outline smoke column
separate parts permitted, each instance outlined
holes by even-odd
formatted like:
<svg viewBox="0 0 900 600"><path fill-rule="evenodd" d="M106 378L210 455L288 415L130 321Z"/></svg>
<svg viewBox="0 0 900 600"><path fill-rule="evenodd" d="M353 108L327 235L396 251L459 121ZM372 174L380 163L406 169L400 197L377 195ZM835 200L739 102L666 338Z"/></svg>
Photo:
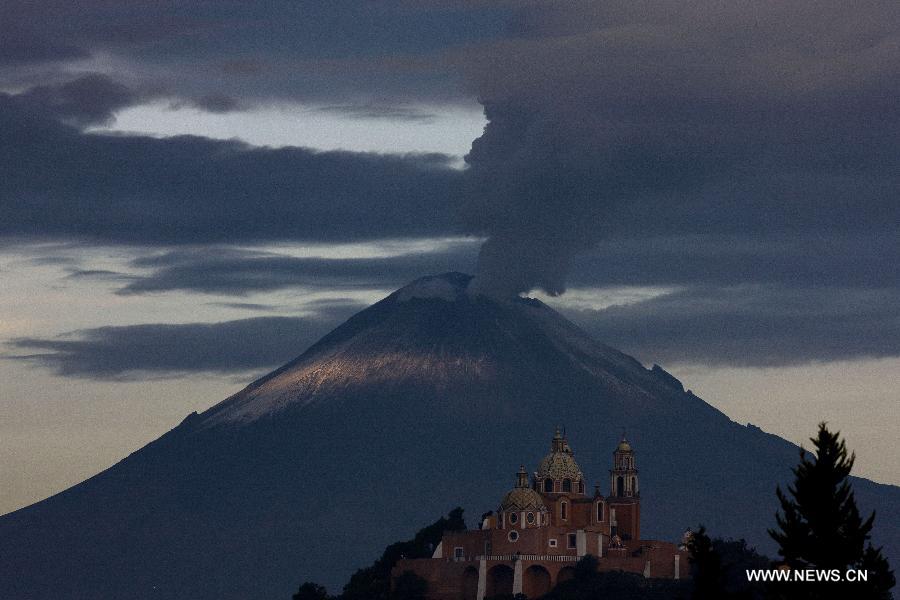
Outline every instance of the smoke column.
<svg viewBox="0 0 900 600"><path fill-rule="evenodd" d="M893 101L900 93L900 2L762 2L725 3L704 0L691 2L591 2L528 6L521 11L512 39L459 57L466 76L484 105L488 124L467 155L467 193L463 207L467 230L489 237L480 253L474 290L508 297L537 287L553 294L564 293L572 260L602 240L742 235L761 238L772 232L798 233L863 226L886 207L886 190L895 197L900 186L895 176L879 190L872 189L869 168L882 168L898 151L900 105ZM850 203L858 209L847 218Z"/></svg>

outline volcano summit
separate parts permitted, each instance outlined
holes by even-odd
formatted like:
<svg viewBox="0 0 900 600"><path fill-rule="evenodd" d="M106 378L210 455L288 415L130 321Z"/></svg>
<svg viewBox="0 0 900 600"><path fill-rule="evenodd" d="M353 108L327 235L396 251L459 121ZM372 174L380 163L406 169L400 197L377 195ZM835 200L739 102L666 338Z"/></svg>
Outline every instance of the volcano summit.
<svg viewBox="0 0 900 600"><path fill-rule="evenodd" d="M96 476L53 497L0 518L0 598L161 598L232 599L289 597L300 581L314 579L336 589L356 567L372 562L385 544L404 537L459 502L468 509L470 520L495 505L495 481L508 478L509 464L539 460L534 443L560 422L579 440L579 462L586 472L599 473L609 465L609 441L625 430L640 448L645 536L676 541L685 528L703 522L714 535L742 537L771 553L764 531L774 523L776 484L787 482L798 454L795 446L755 427L740 425L689 392L658 366L648 370L636 360L598 342L544 304L532 299L499 300L467 292L470 276L452 273L418 280L350 318L294 360L203 413L189 415L178 427ZM855 479L854 488L862 510L878 509L876 541L890 558L900 556L900 524L889 517L900 513L900 488Z"/></svg>

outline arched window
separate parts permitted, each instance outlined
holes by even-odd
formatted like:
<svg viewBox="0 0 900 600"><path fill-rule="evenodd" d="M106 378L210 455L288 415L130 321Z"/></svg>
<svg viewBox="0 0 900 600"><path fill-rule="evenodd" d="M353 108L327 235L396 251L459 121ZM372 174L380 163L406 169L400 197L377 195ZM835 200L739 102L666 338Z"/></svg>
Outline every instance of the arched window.
<svg viewBox="0 0 900 600"><path fill-rule="evenodd" d="M571 492L572 490L572 484L571 480L567 479L564 479L562 483L562 491L565 492Z"/></svg>
<svg viewBox="0 0 900 600"><path fill-rule="evenodd" d="M509 522L512 524L516 524L518 520L518 514L514 512L513 512L509 514Z"/></svg>
<svg viewBox="0 0 900 600"><path fill-rule="evenodd" d="M579 481L578 484L578 493L584 494L584 483L583 481Z"/></svg>
<svg viewBox="0 0 900 600"><path fill-rule="evenodd" d="M527 523L530 524L534 524L535 522L535 514L532 512L528 512L526 516Z"/></svg>
<svg viewBox="0 0 900 600"><path fill-rule="evenodd" d="M562 502L560 505L560 512L561 520L567 520L567 502Z"/></svg>
<svg viewBox="0 0 900 600"><path fill-rule="evenodd" d="M553 492L553 480L549 478L546 478L544 482L544 491L547 492Z"/></svg>
<svg viewBox="0 0 900 600"><path fill-rule="evenodd" d="M632 477L631 480L631 489L633 493L637 493L637 482L636 477Z"/></svg>
<svg viewBox="0 0 900 600"><path fill-rule="evenodd" d="M596 505L596 519L599 523L603 521L603 505L600 501Z"/></svg>
<svg viewBox="0 0 900 600"><path fill-rule="evenodd" d="M616 478L616 496L620 496L620 497L624 495L624 479L621 475Z"/></svg>

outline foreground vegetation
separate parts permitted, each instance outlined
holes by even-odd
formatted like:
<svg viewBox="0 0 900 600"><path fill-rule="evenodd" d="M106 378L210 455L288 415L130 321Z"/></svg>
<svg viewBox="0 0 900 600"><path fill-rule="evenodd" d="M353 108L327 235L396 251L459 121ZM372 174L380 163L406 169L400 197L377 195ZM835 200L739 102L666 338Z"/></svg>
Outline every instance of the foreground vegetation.
<svg viewBox="0 0 900 600"><path fill-rule="evenodd" d="M743 540L712 539L702 525L687 544L691 555L691 578L687 580L646 579L637 574L620 572L597 572L597 558L587 555L577 563L575 576L544 595L542 600L597 600L611 598L624 600L891 600L895 577L880 549L873 547L870 541L875 519L874 513L864 519L860 514L848 479L856 456L848 453L844 442L823 423L812 441L815 451L811 454L800 448L800 463L793 469L794 480L787 490L775 489L781 509L775 514L776 528L768 530L770 535L778 544L780 560L776 561L759 554ZM427 596L427 582L411 572L402 573L391 590L391 570L400 558L429 558L445 531L465 530L463 510L458 508L419 531L413 539L389 545L372 566L356 571L338 596L330 596L322 586L309 581L301 585L292 600L424 600ZM814 569L832 571L865 570L868 574L867 582L750 582L747 576L747 570L773 568L796 570ZM527 600L523 594L494 597L487 600Z"/></svg>

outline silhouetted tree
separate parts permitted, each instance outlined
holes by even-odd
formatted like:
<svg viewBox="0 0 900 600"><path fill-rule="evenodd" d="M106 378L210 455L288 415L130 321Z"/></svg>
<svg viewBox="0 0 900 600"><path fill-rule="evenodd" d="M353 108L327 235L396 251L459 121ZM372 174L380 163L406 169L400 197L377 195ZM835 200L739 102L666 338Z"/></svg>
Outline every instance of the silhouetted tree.
<svg viewBox="0 0 900 600"><path fill-rule="evenodd" d="M391 570L400 558L427 558L431 556L434 549L440 541L445 531L459 531L465 529L462 507L456 507L446 517L442 517L430 525L420 530L412 540L394 543L386 548L382 555L372 566L357 570L344 587L343 594L339 597L343 600L389 600L390 596Z"/></svg>
<svg viewBox="0 0 900 600"><path fill-rule="evenodd" d="M588 581L594 578L598 571L597 571L599 563L597 558L591 554L586 554L576 563L575 568L574 579L582 581Z"/></svg>
<svg viewBox="0 0 900 600"><path fill-rule="evenodd" d="M645 579L641 574L615 571L607 572L597 572L598 559L591 555L586 555L576 563L574 577L558 585L542 598L545 600L607 600L612 597L618 600L675 600L688 597L688 582L662 579Z"/></svg>
<svg viewBox="0 0 900 600"><path fill-rule="evenodd" d="M879 600L892 600L892 595L890 591L896 583L895 577L886 558L882 554L880 548L874 548L869 544L860 563L860 567L868 572L870 578L866 583L865 587L869 587L867 597Z"/></svg>
<svg viewBox="0 0 900 600"><path fill-rule="evenodd" d="M428 585L426 581L411 571L405 571L395 580L395 588L393 592L390 596L391 600L425 600L428 589Z"/></svg>
<svg viewBox="0 0 900 600"><path fill-rule="evenodd" d="M693 589L692 598L696 600L752 600L764 598L765 589L762 584L748 581L746 574L747 569L758 569L770 567L771 561L767 558L760 555L753 549L748 547L745 540L733 540L711 539L702 524L688 542L688 549L691 554L691 568Z"/></svg>
<svg viewBox="0 0 900 600"><path fill-rule="evenodd" d="M330 598L327 593L327 591L324 587L313 582L304 582L299 588L298 592L292 596L292 600L327 600Z"/></svg>
<svg viewBox="0 0 900 600"><path fill-rule="evenodd" d="M888 598L895 579L879 549L873 548L869 542L875 516L874 512L865 520L861 517L848 479L855 460L855 454L848 455L846 445L838 433L829 431L825 423L820 423L817 436L811 439L816 450L813 458L801 447L799 465L793 469L795 478L785 494L778 486L775 492L782 508L776 515L777 529L769 529L769 535L779 544L779 553L789 569L837 570L842 578L847 569L869 569L869 583L827 582L779 584L771 586L775 595L794 599L807 598Z"/></svg>
<svg viewBox="0 0 900 600"><path fill-rule="evenodd" d="M712 550L718 554L723 575L723 581L727 597L733 600L760 600L765 597L765 587L763 583L749 581L746 572L750 570L770 568L774 562L769 558L760 554L753 548L749 547L744 539L735 540L716 538L712 540Z"/></svg>
<svg viewBox="0 0 900 600"><path fill-rule="evenodd" d="M692 596L693 600L718 600L725 596L725 575L720 556L714 549L712 539L707 535L705 527L701 525L691 537L687 545L690 553L691 569L694 590Z"/></svg>

